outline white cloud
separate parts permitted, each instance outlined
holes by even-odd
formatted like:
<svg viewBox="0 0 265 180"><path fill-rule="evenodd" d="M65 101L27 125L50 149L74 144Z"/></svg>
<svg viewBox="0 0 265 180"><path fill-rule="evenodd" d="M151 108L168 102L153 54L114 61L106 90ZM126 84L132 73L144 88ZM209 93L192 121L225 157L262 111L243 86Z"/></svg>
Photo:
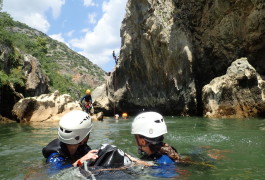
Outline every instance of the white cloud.
<svg viewBox="0 0 265 180"><path fill-rule="evenodd" d="M72 30L68 32L67 31L66 36L71 37L72 37L72 36L75 31L73 30Z"/></svg>
<svg viewBox="0 0 265 180"><path fill-rule="evenodd" d="M58 34L49 35L51 38L56 40L65 44L69 47L71 46L67 43L66 42L63 37L61 33L60 33Z"/></svg>
<svg viewBox="0 0 265 180"><path fill-rule="evenodd" d="M49 11L51 9L53 17L56 18L60 15L62 5L64 5L65 1L66 0L19 0L21 1L15 0L4 0L3 3L3 11L5 11L11 15L14 19L15 20L25 23L31 27L32 27L44 32L47 32L50 26L50 25L45 15L45 12Z"/></svg>
<svg viewBox="0 0 265 180"><path fill-rule="evenodd" d="M43 32L47 32L50 26L49 22L40 14L38 13L30 13L32 14L28 14L23 17L23 19L19 20L19 21L24 23L28 25L33 28L35 28Z"/></svg>
<svg viewBox="0 0 265 180"><path fill-rule="evenodd" d="M98 22L93 31L88 31L85 36L79 39L74 39L70 41L71 46L81 49L80 53L89 58L89 60L98 65L102 67L102 66L110 61L113 61L112 56L112 51L118 52L120 48L120 41L121 43L120 35L120 31L121 23L124 17L125 13L125 8L127 1L125 0L111 0L103 3L103 16Z"/></svg>
<svg viewBox="0 0 265 180"><path fill-rule="evenodd" d="M87 6L95 6L96 4L92 1L94 0L84 0L84 5Z"/></svg>
<svg viewBox="0 0 265 180"><path fill-rule="evenodd" d="M80 31L80 32L85 33L89 32L89 28L85 28Z"/></svg>
<svg viewBox="0 0 265 180"><path fill-rule="evenodd" d="M96 24L97 20L96 22L96 13L91 13L93 14L88 14L88 18L90 23L92 24Z"/></svg>

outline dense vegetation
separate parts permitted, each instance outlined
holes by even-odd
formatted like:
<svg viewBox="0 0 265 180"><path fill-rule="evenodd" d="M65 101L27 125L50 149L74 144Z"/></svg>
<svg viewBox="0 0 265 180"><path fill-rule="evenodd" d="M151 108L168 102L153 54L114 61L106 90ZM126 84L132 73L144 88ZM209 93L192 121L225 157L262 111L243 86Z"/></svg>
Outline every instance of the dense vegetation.
<svg viewBox="0 0 265 180"><path fill-rule="evenodd" d="M29 27L22 23L14 21L7 13L0 12L0 46L4 45L9 47L10 51L8 59L11 64L8 64L8 69L4 63L0 61L0 88L8 83L12 83L16 86L24 87L25 79L22 70L22 66L23 62L22 58L22 54L30 54L37 58L40 62L43 73L49 77L50 83L50 91L57 89L62 93L68 93L77 98L76 93L83 93L86 89L91 87L83 82L73 82L72 78L75 73L86 74L91 74L98 79L99 83L104 81L104 71L89 61L84 57L72 51L65 45L50 38L43 33Z"/></svg>
<svg viewBox="0 0 265 180"><path fill-rule="evenodd" d="M0 88L7 84L12 83L15 87L18 86L23 87L25 82L25 78L23 73L22 72L22 61L20 53L16 50L13 41L14 38L11 33L10 33L4 28L14 26L14 22L10 17L9 15L5 13L1 13L0 16L0 45L3 45L9 47L9 51L7 59L9 59L8 64L4 64L4 62L0 62Z"/></svg>

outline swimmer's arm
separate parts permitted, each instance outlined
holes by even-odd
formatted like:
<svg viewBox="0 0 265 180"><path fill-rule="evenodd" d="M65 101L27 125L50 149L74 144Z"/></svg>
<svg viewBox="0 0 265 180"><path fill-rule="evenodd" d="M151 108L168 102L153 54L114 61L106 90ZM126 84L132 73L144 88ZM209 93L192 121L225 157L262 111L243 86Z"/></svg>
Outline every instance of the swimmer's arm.
<svg viewBox="0 0 265 180"><path fill-rule="evenodd" d="M50 165L50 171L55 170L60 170L71 167L73 165L69 164L65 164L65 159L57 153L53 153L47 158L46 162Z"/></svg>
<svg viewBox="0 0 265 180"><path fill-rule="evenodd" d="M74 167L80 166L82 165L84 161L89 160L96 160L98 157L97 152L99 151L95 149L93 150L91 150L85 155L72 164Z"/></svg>
<svg viewBox="0 0 265 180"><path fill-rule="evenodd" d="M138 164L146 166L152 166L152 164L146 162L138 159L129 155L130 154L125 153L127 157L129 157L130 160L135 163Z"/></svg>

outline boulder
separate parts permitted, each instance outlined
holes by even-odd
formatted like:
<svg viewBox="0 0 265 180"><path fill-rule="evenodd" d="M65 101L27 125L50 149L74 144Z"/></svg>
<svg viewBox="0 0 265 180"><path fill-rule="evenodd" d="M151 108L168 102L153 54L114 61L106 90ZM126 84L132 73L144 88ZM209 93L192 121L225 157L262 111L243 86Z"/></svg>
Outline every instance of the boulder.
<svg viewBox="0 0 265 180"><path fill-rule="evenodd" d="M17 102L14 106L12 112L19 122L40 122L53 121L57 121L66 113L72 110L81 110L81 108L78 101L73 101L70 95L64 94L60 95L59 91L55 91L54 93L46 94L42 94L44 95L34 97L24 98Z"/></svg>
<svg viewBox="0 0 265 180"><path fill-rule="evenodd" d="M104 113L102 112L97 113L92 115L91 116L92 121L103 121L104 115Z"/></svg>
<svg viewBox="0 0 265 180"><path fill-rule="evenodd" d="M108 93L106 84L102 84L102 85L98 87L94 90L93 90L91 95L93 100L93 106L96 112L100 112L108 114L110 109L110 101L107 93L107 91Z"/></svg>
<svg viewBox="0 0 265 180"><path fill-rule="evenodd" d="M15 122L10 119L5 117L4 117L0 115L0 124L3 123L10 123Z"/></svg>
<svg viewBox="0 0 265 180"><path fill-rule="evenodd" d="M265 82L252 66L248 62L247 58L242 58L233 62L227 70L226 74L222 76L215 78L208 84L203 87L202 92L202 96L204 108L204 117L215 118L240 118L260 116L264 115L265 111Z"/></svg>

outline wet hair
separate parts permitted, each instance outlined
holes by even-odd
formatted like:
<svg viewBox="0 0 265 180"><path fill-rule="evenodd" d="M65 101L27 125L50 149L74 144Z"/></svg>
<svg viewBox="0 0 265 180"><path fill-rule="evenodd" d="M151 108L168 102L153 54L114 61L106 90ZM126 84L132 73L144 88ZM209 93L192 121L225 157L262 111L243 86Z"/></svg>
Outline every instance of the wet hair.
<svg viewBox="0 0 265 180"><path fill-rule="evenodd" d="M149 148L150 148L152 152L156 152L160 151L161 147L165 146L164 145L163 140L164 140L164 136L162 135L158 137L154 138L150 138L143 136L140 135L140 137L145 139L149 144Z"/></svg>

